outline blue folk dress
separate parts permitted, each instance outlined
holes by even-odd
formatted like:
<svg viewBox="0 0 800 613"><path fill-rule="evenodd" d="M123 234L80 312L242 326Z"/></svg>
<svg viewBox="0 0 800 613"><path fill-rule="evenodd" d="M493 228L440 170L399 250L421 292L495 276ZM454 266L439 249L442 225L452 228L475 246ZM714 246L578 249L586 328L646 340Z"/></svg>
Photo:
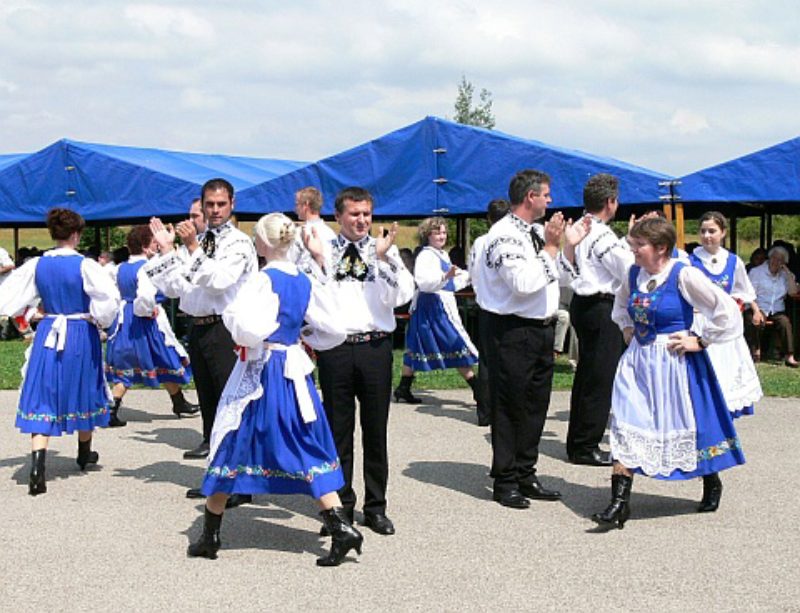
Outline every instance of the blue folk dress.
<svg viewBox="0 0 800 613"><path fill-rule="evenodd" d="M728 406L734 418L754 414L754 403L761 399L763 394L759 379L747 343L742 335L729 341L711 344L707 350ZM698 248L689 257L691 265L699 269L716 285L732 297L747 303L755 301L755 292L746 274L744 266L735 254L728 252L726 258L724 249L720 249L719 258L725 258L724 267L716 274L711 272L704 261L713 259L711 255L702 248ZM692 329L702 337L704 320L703 315L697 315ZM734 295L734 285L741 287ZM742 291L745 295L737 295Z"/></svg>
<svg viewBox="0 0 800 613"><path fill-rule="evenodd" d="M236 343L246 346L223 392L211 437L211 449L202 491L207 496L220 492L228 494L306 494L317 499L344 486L344 480L338 455L320 399L311 376L313 364L299 343L304 319L325 325L322 319L334 319L329 315L319 318L311 313L312 287L310 280L292 264L282 262L277 265L269 265L249 281L222 316ZM265 337L253 336L256 329L270 330ZM346 334L342 333L332 343L343 342Z"/></svg>
<svg viewBox="0 0 800 613"><path fill-rule="evenodd" d="M637 286L639 266L631 266L628 280L630 291L627 309L634 326L634 335L618 366L612 397L610 439L613 458L629 469L658 479L679 480L711 474L746 462L733 422L706 350L678 355L667 350L667 338L672 333L689 331L692 325L693 307L679 291L678 279L684 263L675 261L665 281L650 291L641 291ZM736 305L731 301L728 309L736 315ZM706 291L715 292L715 288L709 283Z"/></svg>
<svg viewBox="0 0 800 613"><path fill-rule="evenodd" d="M161 383L169 382L183 385L189 383L191 379L188 356L176 338L162 309L155 306L165 300L164 296L156 291L145 276L140 277L139 272L147 259L142 257L120 264L117 273L117 282L123 302L107 343L106 356L106 371L110 382L123 384L127 388L138 383L157 388ZM158 308L158 317L152 317L154 308ZM140 287L140 279L148 287Z"/></svg>
<svg viewBox="0 0 800 613"><path fill-rule="evenodd" d="M470 366L478 362L478 352L461 322L454 293L469 283L468 273L459 274L445 281L444 275L452 265L446 253L428 246L419 252L415 265L415 277L419 290L411 307L411 315L406 333L406 350L403 357L403 363L415 371L426 371Z"/></svg>
<svg viewBox="0 0 800 613"><path fill-rule="evenodd" d="M92 317L98 316L100 325L107 325L116 309L118 295L111 279L95 262L86 260L71 249L60 249L47 256L31 261L19 269L19 274L5 283L3 290L15 293L3 305L15 309L39 296L45 314L37 329L24 370L24 377L15 425L24 433L58 436L76 431L88 431L108 425L110 395L104 374L102 350L98 328ZM86 268L91 268L89 276L94 276L91 292L87 291Z"/></svg>

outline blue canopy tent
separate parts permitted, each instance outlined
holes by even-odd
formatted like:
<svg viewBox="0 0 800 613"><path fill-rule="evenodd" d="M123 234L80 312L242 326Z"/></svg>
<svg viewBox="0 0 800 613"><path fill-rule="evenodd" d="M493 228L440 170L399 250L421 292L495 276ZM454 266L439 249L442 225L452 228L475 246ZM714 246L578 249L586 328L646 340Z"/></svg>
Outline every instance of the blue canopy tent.
<svg viewBox="0 0 800 613"><path fill-rule="evenodd" d="M199 195L200 186L207 180L217 176L227 178L237 190L257 184L303 166L305 162L190 153L79 142L63 139L31 155L18 156L12 160L0 159L0 226L20 227L42 225L48 210L55 206L69 207L80 213L89 223L108 222L123 223L147 219L152 216L173 217L185 216L190 201Z"/></svg>
<svg viewBox="0 0 800 613"><path fill-rule="evenodd" d="M774 213L795 211L800 202L800 136L773 146L681 177L678 191L681 200L685 205L710 207L723 205L727 207L736 206L737 212L745 214L759 214L762 210Z"/></svg>
<svg viewBox="0 0 800 613"><path fill-rule="evenodd" d="M490 199L507 197L508 182L517 170L535 168L547 172L552 178L553 208L581 207L583 186L588 177L599 172L609 172L620 178L621 187L620 200L625 204L660 205L660 181L670 177L649 170L621 162L484 129L463 125L433 117L427 118L344 152L334 155L244 190L239 194L237 206L240 212L289 211L293 208L295 190L310 185L320 188L325 198L323 214L332 215L335 196L344 186L357 185L367 188L375 198L375 215L381 217L422 217L438 214L466 216L483 216Z"/></svg>
<svg viewBox="0 0 800 613"><path fill-rule="evenodd" d="M732 249L736 247L736 230L735 217L740 216L760 216L762 220L760 230L760 242L763 247L772 243L772 214L795 213L800 203L800 136L792 139L723 163L686 175L678 181L677 192L687 214L696 217L706 210L718 209L733 219L730 235Z"/></svg>

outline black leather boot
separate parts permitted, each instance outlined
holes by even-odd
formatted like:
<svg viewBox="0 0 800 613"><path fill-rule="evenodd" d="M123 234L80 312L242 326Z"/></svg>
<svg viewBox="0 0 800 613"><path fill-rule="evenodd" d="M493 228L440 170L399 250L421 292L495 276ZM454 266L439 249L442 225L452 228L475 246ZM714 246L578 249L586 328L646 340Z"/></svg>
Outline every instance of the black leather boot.
<svg viewBox="0 0 800 613"><path fill-rule="evenodd" d="M320 512L328 531L332 536L332 546L328 555L317 559L316 564L320 566L338 566L351 549L355 549L360 556L363 542L363 535L348 522L346 514L342 507L337 507Z"/></svg>
<svg viewBox="0 0 800 613"><path fill-rule="evenodd" d="M115 398L114 403L110 410L110 417L108 427L114 428L117 427L123 427L127 425L127 422L119 419L118 415L120 408L121 402L121 398Z"/></svg>
<svg viewBox="0 0 800 613"><path fill-rule="evenodd" d="M87 441L78 441L78 453L76 461L82 471L84 470L88 464L96 464L99 459L99 455L96 451L92 451L91 448L92 440L90 439Z"/></svg>
<svg viewBox="0 0 800 613"><path fill-rule="evenodd" d="M479 389L479 382L477 376L474 376L466 380L472 391L474 401L478 404L480 396Z"/></svg>
<svg viewBox="0 0 800 613"><path fill-rule="evenodd" d="M719 507L723 486L717 472L703 477L703 497L697 509L698 512L715 512Z"/></svg>
<svg viewBox="0 0 800 613"><path fill-rule="evenodd" d="M34 496L45 493L47 491L45 475L46 449L41 449L32 452L32 462L29 480L29 495Z"/></svg>
<svg viewBox="0 0 800 613"><path fill-rule="evenodd" d="M413 376L402 376L400 383L394 391L394 398L396 402L404 401L409 404L419 404L423 401L411 393L411 387L414 377Z"/></svg>
<svg viewBox="0 0 800 613"><path fill-rule="evenodd" d="M199 405L190 403L186 400L181 389L175 394L170 396L172 403L172 411L179 419L185 415L194 415L198 413L200 409Z"/></svg>
<svg viewBox="0 0 800 613"><path fill-rule="evenodd" d="M612 474L612 499L611 503L603 512L593 514L591 519L602 525L612 526L616 523L619 529L623 529L625 523L630 515L630 496L632 487L633 477L629 477L621 474Z"/></svg>
<svg viewBox="0 0 800 613"><path fill-rule="evenodd" d="M355 525L354 513L354 509L345 507L344 508L345 517L350 525ZM323 523L321 527L318 535L324 537L331 536L327 525L325 522L323 516Z"/></svg>
<svg viewBox="0 0 800 613"><path fill-rule="evenodd" d="M220 535L219 536L222 518L222 514L219 515L212 513L206 506L204 516L204 524L203 533L200 539L194 543L190 544L187 550L188 557L204 557L212 560L217 559L217 553L221 546Z"/></svg>

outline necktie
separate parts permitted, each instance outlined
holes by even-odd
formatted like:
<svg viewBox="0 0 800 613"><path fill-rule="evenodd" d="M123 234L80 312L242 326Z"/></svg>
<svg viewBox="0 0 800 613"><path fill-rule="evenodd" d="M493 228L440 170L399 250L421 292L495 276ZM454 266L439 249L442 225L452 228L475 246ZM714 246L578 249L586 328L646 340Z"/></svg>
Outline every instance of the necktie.
<svg viewBox="0 0 800 613"><path fill-rule="evenodd" d="M201 246L206 256L213 259L215 251L215 237L214 233L210 230L205 232L205 233L201 243Z"/></svg>
<svg viewBox="0 0 800 613"><path fill-rule="evenodd" d="M544 242L536 231L535 227L531 227L530 232L531 237L535 251L538 253L542 250L544 246Z"/></svg>
<svg viewBox="0 0 800 613"><path fill-rule="evenodd" d="M336 267L335 280L341 280L350 277L362 282L367 276L367 267L354 244L350 242Z"/></svg>

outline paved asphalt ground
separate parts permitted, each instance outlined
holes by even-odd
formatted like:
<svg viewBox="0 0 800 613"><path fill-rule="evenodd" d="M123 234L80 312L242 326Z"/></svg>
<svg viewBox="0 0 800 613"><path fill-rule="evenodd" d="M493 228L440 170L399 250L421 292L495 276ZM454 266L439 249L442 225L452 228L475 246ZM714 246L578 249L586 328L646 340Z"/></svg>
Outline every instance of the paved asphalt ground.
<svg viewBox="0 0 800 613"><path fill-rule="evenodd" d="M12 427L17 392L0 392L0 498L2 582L0 601L3 611L404 611L800 611L800 540L798 423L800 405L796 399L766 399L759 404L756 416L737 421L748 464L723 474L725 489L720 511L702 516L694 512L701 493L701 482L666 483L640 478L634 483L633 516L624 529L598 534L588 516L609 501L609 470L567 464L564 449L569 394L554 393L542 443L539 473L544 483L562 490L564 503L534 502L528 511L508 510L491 501L488 467L490 452L487 429L478 427L465 391L422 393L425 405L393 405L390 421L391 466L388 510L398 534L383 538L366 529L363 556L351 556L340 568L316 568L315 559L329 544L316 534L320 525L313 500L303 497L257 496L253 504L229 511L223 520L223 548L217 561L186 558L186 545L200 533L202 502L184 498L185 489L199 484L204 465L181 460L182 452L198 443L200 419L175 420L165 391L131 391L124 401L127 428L100 431L94 440L101 464L82 475L75 464L76 437L53 438L48 458L48 494L28 497L29 441Z"/></svg>

